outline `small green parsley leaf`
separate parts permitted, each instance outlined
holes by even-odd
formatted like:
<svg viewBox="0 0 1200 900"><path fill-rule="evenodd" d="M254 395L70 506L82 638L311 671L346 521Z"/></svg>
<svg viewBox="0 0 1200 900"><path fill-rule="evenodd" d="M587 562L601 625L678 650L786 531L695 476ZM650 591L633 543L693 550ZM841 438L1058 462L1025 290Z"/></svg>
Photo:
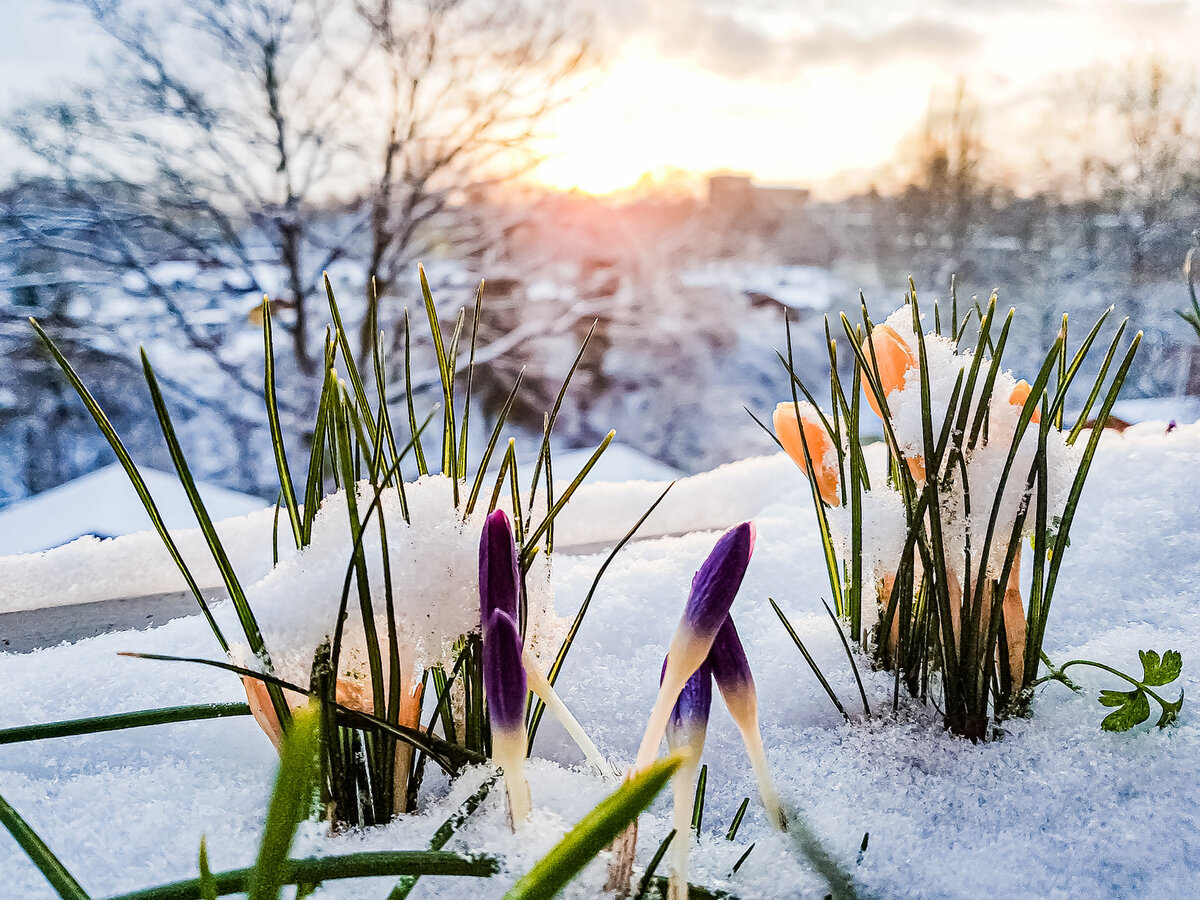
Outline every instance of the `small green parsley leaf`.
<svg viewBox="0 0 1200 900"><path fill-rule="evenodd" d="M1099 699L1102 704L1109 707L1119 707L1116 711L1105 717L1101 724L1102 730L1118 732L1126 731L1148 719L1150 715L1149 699L1140 687L1132 691L1127 692L1103 690Z"/></svg>
<svg viewBox="0 0 1200 900"><path fill-rule="evenodd" d="M1149 686L1160 686L1172 683L1182 672L1182 659L1180 654L1176 651L1171 650L1165 651L1160 660L1159 653L1152 651L1138 651L1142 663L1144 672L1143 683Z"/></svg>

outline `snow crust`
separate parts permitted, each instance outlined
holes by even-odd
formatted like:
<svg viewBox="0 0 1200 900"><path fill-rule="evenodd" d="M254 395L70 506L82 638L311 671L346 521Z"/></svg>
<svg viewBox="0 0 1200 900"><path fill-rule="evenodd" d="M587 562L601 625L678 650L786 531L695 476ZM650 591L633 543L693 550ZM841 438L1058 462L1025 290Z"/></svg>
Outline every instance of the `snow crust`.
<svg viewBox="0 0 1200 900"><path fill-rule="evenodd" d="M850 667L818 599L828 590L805 476L782 454L706 472L688 492L699 504L694 522L737 518L756 501L757 548L733 611L756 678L767 753L784 803L802 812L829 850L871 896L916 898L1191 896L1200 873L1200 721L1189 699L1174 727L1113 734L1101 732L1097 689L1120 686L1103 673L1074 669L1084 694L1050 684L1038 690L1031 719L1005 722L1003 740L975 746L942 732L938 712L901 697L899 714L891 714L892 680L858 659L874 716L863 720ZM205 833L215 868L251 864L276 759L269 741L248 717L0 747L0 792L29 820L88 891L99 897L193 875L199 836ZM1191 698L1200 692L1200 508L1193 500L1200 470L1200 426L1145 425L1105 435L1071 535L1050 620L1045 650L1055 662L1087 656L1136 672L1138 649L1179 649L1186 663L1180 683ZM563 698L606 755L631 760L657 688L657 674L693 574L718 535L712 530L630 543L603 578L559 681ZM26 655L0 654L0 681L7 686L0 727L173 704L240 699L241 687L234 675L188 666L119 658L121 649L218 657L217 646L201 620L192 616L149 631L111 634ZM827 888L793 856L786 839L769 831L755 799L735 841L723 837L740 801L756 794L737 730L716 701L703 761L710 767L703 831L692 854L693 880L749 898L822 897ZM502 792L495 791L448 847L501 854L506 871L491 880L424 879L421 897L496 898L608 790L559 730L544 722L529 770L535 812L527 829L514 836L507 828ZM329 838L317 824L304 827L294 853L419 847L487 774L476 768L449 787L434 774L424 789L423 812L375 830ZM55 896L12 840L0 834L0 896L38 900ZM559 610L570 615L582 600L605 553L556 557L551 580ZM829 702L770 610L768 596L779 602L856 721L845 723ZM638 862L644 865L670 828L669 790L641 820ZM623 516L637 513L646 485L597 488ZM388 883L330 883L318 896L352 898L386 893ZM604 867L594 863L566 896L597 897ZM216 609L227 632L237 630L227 603ZM752 842L755 847L735 877L727 873ZM859 865L854 862L865 831L871 839Z"/></svg>

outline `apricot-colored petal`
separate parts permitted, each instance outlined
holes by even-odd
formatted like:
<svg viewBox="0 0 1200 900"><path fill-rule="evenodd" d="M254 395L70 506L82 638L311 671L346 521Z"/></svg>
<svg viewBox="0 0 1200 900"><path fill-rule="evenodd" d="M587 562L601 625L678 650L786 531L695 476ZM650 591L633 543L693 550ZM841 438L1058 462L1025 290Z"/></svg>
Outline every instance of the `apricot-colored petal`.
<svg viewBox="0 0 1200 900"><path fill-rule="evenodd" d="M896 330L885 324L878 324L872 328L869 340L869 345L865 350L868 363L872 362L872 347L874 351L874 362L882 392L885 398L895 390L902 388L909 370L917 366L916 360L911 350ZM873 392L864 381L864 389L869 406L882 419L882 413Z"/></svg>
<svg viewBox="0 0 1200 900"><path fill-rule="evenodd" d="M1023 407L1027 401L1031 391L1031 387L1029 383L1022 379L1016 383L1009 399L1010 404L1019 407ZM1040 423L1040 410L1035 408L1031 421L1032 423Z"/></svg>
<svg viewBox="0 0 1200 900"><path fill-rule="evenodd" d="M805 473L809 474L805 460L804 441L808 446L808 450L816 470L816 483L822 499L831 506L838 506L840 502L838 491L839 476L836 467L829 465L827 459L832 447L832 442L822 423L801 414L803 422L803 441L801 437L800 425L797 421L795 404L781 401L773 412L773 426L777 438L787 454Z"/></svg>

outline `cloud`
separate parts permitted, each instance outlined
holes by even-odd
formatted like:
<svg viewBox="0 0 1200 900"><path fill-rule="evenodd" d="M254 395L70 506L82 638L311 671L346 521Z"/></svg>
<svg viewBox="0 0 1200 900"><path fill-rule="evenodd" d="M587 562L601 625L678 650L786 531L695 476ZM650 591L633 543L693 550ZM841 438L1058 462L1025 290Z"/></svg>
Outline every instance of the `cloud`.
<svg viewBox="0 0 1200 900"><path fill-rule="evenodd" d="M845 63L864 70L903 58L918 57L954 58L970 52L981 44L981 33L953 22L914 16L874 27L864 24L852 26L830 21L804 29L807 19L797 17L798 6L784 12L767 4L736 6L702 0L681 0L660 6L645 24L655 33L658 51L668 56L689 59L701 67L728 77L789 77L809 66Z"/></svg>

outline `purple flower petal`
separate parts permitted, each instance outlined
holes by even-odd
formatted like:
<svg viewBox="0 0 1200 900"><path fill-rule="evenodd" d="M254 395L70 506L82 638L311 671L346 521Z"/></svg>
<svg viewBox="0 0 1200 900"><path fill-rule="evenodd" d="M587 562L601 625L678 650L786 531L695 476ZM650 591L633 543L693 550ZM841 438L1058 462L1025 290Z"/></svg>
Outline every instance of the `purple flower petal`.
<svg viewBox="0 0 1200 900"><path fill-rule="evenodd" d="M502 609L495 609L483 628L483 671L484 685L491 726L494 730L509 731L523 728L527 690L527 682L522 659L522 643L516 621Z"/></svg>
<svg viewBox="0 0 1200 900"><path fill-rule="evenodd" d="M689 678L676 702L669 720L667 730L668 743L673 745L673 732L706 728L711 710L712 696L712 678L709 664L706 662ZM666 661L664 661L664 674L666 669Z"/></svg>
<svg viewBox="0 0 1200 900"><path fill-rule="evenodd" d="M752 522L744 522L723 535L694 577L690 593L681 624L704 642L711 641L727 617L748 565L755 544L755 530Z"/></svg>
<svg viewBox="0 0 1200 900"><path fill-rule="evenodd" d="M496 510L487 516L481 535L479 565L479 577L481 612L480 620L482 625L488 622L493 611L502 610L513 620L517 620L518 612L520 583L518 560L512 526L508 516L503 510Z"/></svg>
<svg viewBox="0 0 1200 900"><path fill-rule="evenodd" d="M731 692L743 693L748 690L753 692L755 687L753 678L745 651L733 621L732 616L728 616L718 632L711 649L707 661L716 682L723 695L727 695Z"/></svg>

